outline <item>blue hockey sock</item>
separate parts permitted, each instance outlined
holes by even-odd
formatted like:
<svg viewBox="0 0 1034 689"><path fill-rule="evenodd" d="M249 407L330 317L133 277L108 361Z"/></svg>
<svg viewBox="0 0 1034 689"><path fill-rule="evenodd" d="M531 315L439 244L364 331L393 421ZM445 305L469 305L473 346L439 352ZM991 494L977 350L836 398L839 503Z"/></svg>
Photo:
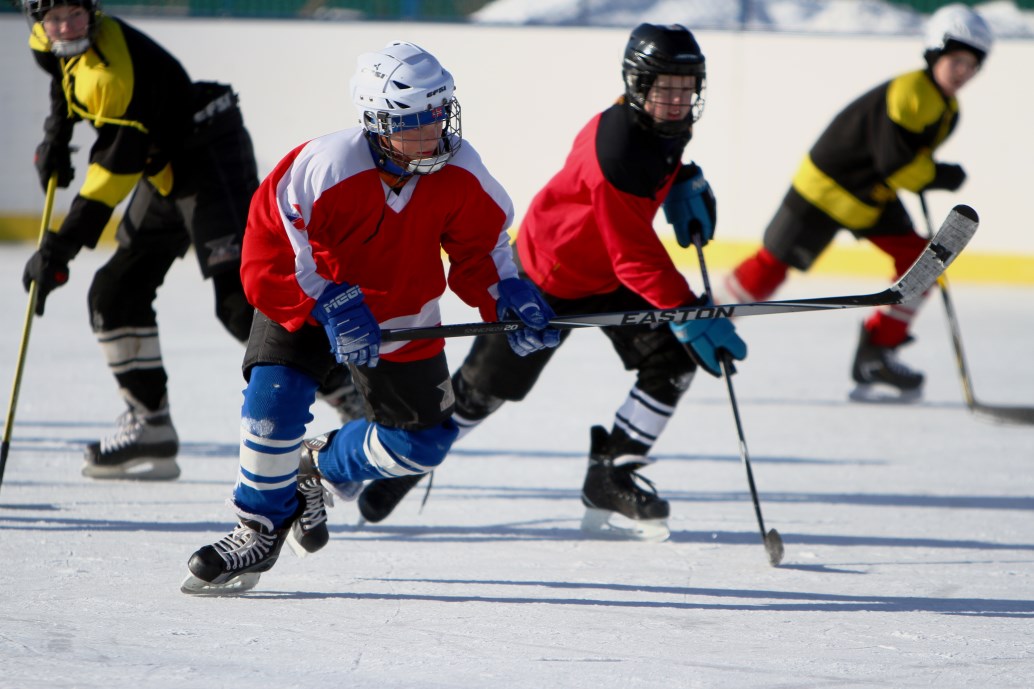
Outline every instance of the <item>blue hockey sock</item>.
<svg viewBox="0 0 1034 689"><path fill-rule="evenodd" d="M275 528L281 527L294 513L297 505L296 486L300 447L307 426L313 419L309 410L315 399L317 382L289 366L261 365L252 369L242 409L240 455L240 469L232 500L239 509L247 513L267 517Z"/></svg>

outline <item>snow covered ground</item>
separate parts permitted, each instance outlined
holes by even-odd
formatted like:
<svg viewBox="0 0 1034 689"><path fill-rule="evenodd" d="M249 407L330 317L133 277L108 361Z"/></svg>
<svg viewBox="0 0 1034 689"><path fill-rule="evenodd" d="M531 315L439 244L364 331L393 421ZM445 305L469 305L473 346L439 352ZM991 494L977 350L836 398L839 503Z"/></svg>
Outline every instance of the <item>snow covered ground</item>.
<svg viewBox="0 0 1034 689"><path fill-rule="evenodd" d="M941 306L935 294L916 324L917 341L903 357L929 374L926 401L916 406L858 405L844 401L860 311L757 317L737 324L752 350L734 380L767 526L779 529L787 547L783 566L769 567L758 533L724 385L714 378L698 377L661 441L648 474L673 503L672 539L658 544L585 540L578 529L589 425L608 422L631 382L597 331L576 332L527 401L502 410L458 446L437 474L424 512L413 494L383 526L356 528L356 506L340 503L331 513L331 544L303 561L288 552L250 595L223 599L187 597L177 590L191 552L227 533L232 517L223 504L235 477L242 349L218 327L192 257L175 265L158 302L174 415L183 443L181 479L170 483L95 482L79 477L82 445L108 431L121 406L86 322L85 291L106 251L84 252L72 266L72 283L51 295L46 316L35 320L0 505L0 680L2 689L278 687L469 688L558 687L1029 687L1034 670L1034 427L999 426L974 417L964 406ZM978 397L1001 404L1034 405L1034 289L957 283L952 286ZM32 247L6 244L0 250L1 385L6 406L25 306L19 275ZM782 296L816 296L878 291L883 283L803 277L788 284ZM474 321L472 310L449 300L446 322ZM313 432L334 427L334 414L318 406ZM457 366L470 342L450 341L449 360Z"/></svg>

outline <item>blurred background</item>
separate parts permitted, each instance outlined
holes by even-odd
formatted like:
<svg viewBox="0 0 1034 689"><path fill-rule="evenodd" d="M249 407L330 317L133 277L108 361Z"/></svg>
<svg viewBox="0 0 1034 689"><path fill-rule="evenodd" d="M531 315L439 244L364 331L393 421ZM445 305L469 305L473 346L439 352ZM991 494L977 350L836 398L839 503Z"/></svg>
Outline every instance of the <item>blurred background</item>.
<svg viewBox="0 0 1034 689"><path fill-rule="evenodd" d="M409 0L101 0L104 12L125 18L176 56L194 79L228 82L238 91L262 176L287 152L305 140L358 123L347 90L357 55L398 39L414 41L437 55L454 75L463 109L463 133L515 201L515 233L530 199L561 166L575 135L587 121L621 94L620 61L629 30L640 22L685 24L694 31L708 60L707 104L684 157L700 164L718 197L720 221L708 261L720 271L754 250L804 154L836 113L864 91L903 72L924 67L922 35L929 14L947 3L942 0ZM960 93L961 117L957 130L938 152L939 160L961 163L970 177L958 193L936 192L928 196L935 225L957 203L969 203L981 213L982 229L952 270L953 280L1034 284L1034 239L1029 184L1034 137L1029 121L1034 104L1029 74L1034 62L1034 0L969 2L990 24L997 42L981 73ZM0 17L0 171L0 240L33 241L38 235L42 194L31 162L47 111L48 79L34 63L27 45L28 27L15 8L4 3ZM891 270L882 255L843 233L813 270L837 274L886 276ZM75 128L76 168L85 171L94 134L87 124ZM679 263L694 268L692 252L679 251L661 215L655 224ZM54 222L59 222L82 176L57 198ZM907 193L903 199L920 228L924 222L915 197Z"/></svg>

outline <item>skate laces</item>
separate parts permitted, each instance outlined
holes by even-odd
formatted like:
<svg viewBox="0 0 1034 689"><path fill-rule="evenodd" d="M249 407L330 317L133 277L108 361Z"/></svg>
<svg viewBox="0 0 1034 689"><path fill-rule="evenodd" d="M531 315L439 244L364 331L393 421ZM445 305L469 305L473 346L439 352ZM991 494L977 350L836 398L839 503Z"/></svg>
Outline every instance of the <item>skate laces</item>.
<svg viewBox="0 0 1034 689"><path fill-rule="evenodd" d="M144 423L130 408L116 418L116 431L111 435L101 439L100 444L101 453L105 454L117 451L136 443L140 436Z"/></svg>
<svg viewBox="0 0 1034 689"><path fill-rule="evenodd" d="M653 481L636 471L646 465L639 463L632 463L613 467L619 479L619 485L629 493L639 504L650 502L658 498L657 490Z"/></svg>
<svg viewBox="0 0 1034 689"><path fill-rule="evenodd" d="M213 547L227 565L227 569L234 570L250 566L266 557L277 540L275 534L266 534L241 520L232 532L215 543Z"/></svg>
<svg viewBox="0 0 1034 689"><path fill-rule="evenodd" d="M298 520L302 528L306 532L327 521L326 507L334 505L332 494L324 488L319 478L315 476L309 476L298 481L298 490L304 499L305 507Z"/></svg>

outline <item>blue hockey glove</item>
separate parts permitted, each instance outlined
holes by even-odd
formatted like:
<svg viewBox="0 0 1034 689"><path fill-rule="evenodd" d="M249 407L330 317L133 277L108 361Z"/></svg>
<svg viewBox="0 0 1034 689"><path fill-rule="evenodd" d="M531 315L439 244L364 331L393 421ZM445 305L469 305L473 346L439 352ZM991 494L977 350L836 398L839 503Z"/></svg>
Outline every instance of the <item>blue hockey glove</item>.
<svg viewBox="0 0 1034 689"><path fill-rule="evenodd" d="M37 298L35 306L35 315L43 316L47 297L51 291L67 283L69 278L69 263L81 249L81 244L48 230L44 235L38 249L29 259L24 269L22 279L24 288L28 291L34 281L37 286Z"/></svg>
<svg viewBox="0 0 1034 689"><path fill-rule="evenodd" d="M329 285L318 300L312 312L314 318L324 326L331 344L331 351L339 363L349 363L361 366L375 367L379 360L379 350L381 339L379 325L364 302L362 291L359 287L343 283Z"/></svg>
<svg viewBox="0 0 1034 689"><path fill-rule="evenodd" d="M500 320L517 318L530 327L506 333L510 347L517 354L522 357L545 348L555 348L559 344L560 334L557 329L548 327L550 319L555 317L553 310L543 299L537 289L527 280L516 278L506 278L498 283L497 313Z"/></svg>
<svg viewBox="0 0 1034 689"><path fill-rule="evenodd" d="M684 248L691 246L693 234L698 233L701 238L701 247L713 238L716 225L716 200L709 184L704 177L699 167L693 164L687 170L689 176L673 185L663 203L664 213L669 223L673 226L678 243Z"/></svg>
<svg viewBox="0 0 1034 689"><path fill-rule="evenodd" d="M696 363L712 375L720 378L722 372L718 352L727 352L733 359L742 360L747 357L747 344L736 334L734 325L727 319L690 320L682 323L669 323L677 339L688 347L689 351Z"/></svg>

